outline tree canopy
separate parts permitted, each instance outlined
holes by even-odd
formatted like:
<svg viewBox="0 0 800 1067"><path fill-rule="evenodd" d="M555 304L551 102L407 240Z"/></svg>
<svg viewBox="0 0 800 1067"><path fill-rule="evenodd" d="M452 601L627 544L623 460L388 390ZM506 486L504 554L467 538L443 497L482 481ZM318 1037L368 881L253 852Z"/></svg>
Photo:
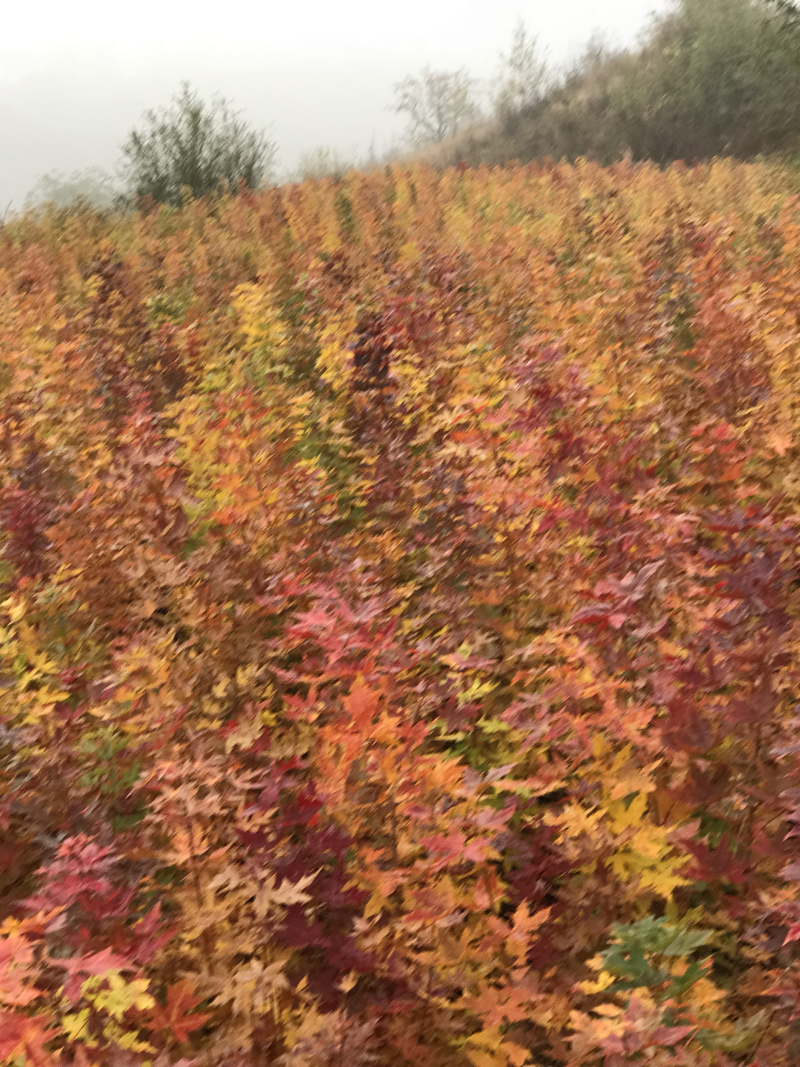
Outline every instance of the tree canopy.
<svg viewBox="0 0 800 1067"><path fill-rule="evenodd" d="M275 155L275 147L264 132L251 129L224 98L216 97L209 102L203 101L188 83L183 83L180 93L175 97L171 107L147 111L142 126L132 130L122 149L129 193L136 201L150 196L156 202L180 206L188 189L195 199L225 188L236 189L242 184L249 189L258 188L269 174Z"/></svg>

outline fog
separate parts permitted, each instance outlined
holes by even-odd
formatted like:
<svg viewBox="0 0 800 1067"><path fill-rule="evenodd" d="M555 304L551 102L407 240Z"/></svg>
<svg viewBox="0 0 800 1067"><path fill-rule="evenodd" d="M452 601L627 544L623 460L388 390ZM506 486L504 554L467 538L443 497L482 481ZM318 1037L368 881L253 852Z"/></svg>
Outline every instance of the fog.
<svg viewBox="0 0 800 1067"><path fill-rule="evenodd" d="M119 146L146 109L167 104L185 79L206 96L218 92L228 98L252 125L266 128L278 149L278 167L284 174L296 166L301 153L325 144L350 157L364 156L372 145L379 154L401 139L402 121L390 111L393 84L426 64L446 70L464 66L487 83L521 18L555 63L564 61L598 30L612 44L632 41L664 0L612 0L599 6L588 0L563 0L559 5L502 0L481 4L456 0L412 0L392 5L356 0L341 0L337 5L314 0L303 5L247 0L228 5L199 0L189 7L174 0L142 0L134 5L109 5L106 0L74 0L70 4L42 1L4 11L0 52L0 212L19 209L41 175L55 171L69 173L95 166L112 171L119 158Z"/></svg>

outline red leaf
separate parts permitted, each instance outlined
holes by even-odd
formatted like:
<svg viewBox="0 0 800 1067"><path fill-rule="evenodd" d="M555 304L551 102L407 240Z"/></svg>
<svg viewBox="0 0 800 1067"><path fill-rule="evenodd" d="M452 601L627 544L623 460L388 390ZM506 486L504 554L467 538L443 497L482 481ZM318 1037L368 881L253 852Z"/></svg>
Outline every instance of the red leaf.
<svg viewBox="0 0 800 1067"><path fill-rule="evenodd" d="M584 608L580 610L571 618L571 625L598 623L607 623L609 614L612 609L612 605L602 603Z"/></svg>
<svg viewBox="0 0 800 1067"><path fill-rule="evenodd" d="M732 856L727 839L723 837L717 847L713 850L702 842L686 841L683 846L694 855L697 861L696 865L687 872L688 876L703 881L712 881L716 879L725 879L735 884L744 884L748 879L748 868L744 862L736 859Z"/></svg>
<svg viewBox="0 0 800 1067"><path fill-rule="evenodd" d="M41 1020L10 1012L0 1012L0 1061L4 1062L8 1060L21 1058L26 1064L30 1063L35 1067L45 1067L52 1063L52 1058L42 1047L53 1035L44 1032Z"/></svg>
<svg viewBox="0 0 800 1067"><path fill-rule="evenodd" d="M173 938L173 930L165 924L159 929L162 920L160 903L158 903L144 917L135 924L133 930L136 941L131 954L140 963L150 962L160 949L164 947Z"/></svg>

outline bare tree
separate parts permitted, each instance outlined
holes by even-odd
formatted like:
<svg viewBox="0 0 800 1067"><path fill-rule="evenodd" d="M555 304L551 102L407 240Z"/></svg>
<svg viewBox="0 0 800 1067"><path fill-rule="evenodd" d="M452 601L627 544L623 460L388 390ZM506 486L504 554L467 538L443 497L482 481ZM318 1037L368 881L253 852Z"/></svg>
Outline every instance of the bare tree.
<svg viewBox="0 0 800 1067"><path fill-rule="evenodd" d="M479 118L479 109L473 97L476 82L463 68L456 71L436 71L426 66L417 76L408 76L394 87L395 101L392 110L407 117L409 138L416 145L439 142L455 134Z"/></svg>
<svg viewBox="0 0 800 1067"><path fill-rule="evenodd" d="M498 114L511 114L519 112L541 100L550 79L548 64L539 50L537 39L529 34L523 22L519 21L513 33L511 49L508 55L501 54L501 69L495 81L493 103Z"/></svg>

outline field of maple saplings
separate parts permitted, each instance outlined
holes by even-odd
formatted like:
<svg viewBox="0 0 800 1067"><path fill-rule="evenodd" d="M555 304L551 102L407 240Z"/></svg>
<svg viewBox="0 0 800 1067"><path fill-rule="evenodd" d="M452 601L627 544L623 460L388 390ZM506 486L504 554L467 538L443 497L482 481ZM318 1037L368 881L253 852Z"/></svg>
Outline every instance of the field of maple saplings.
<svg viewBox="0 0 800 1067"><path fill-rule="evenodd" d="M800 1059L800 583L797 569L800 415L800 203L788 170L720 161L700 167L552 165L438 172L400 167L120 216L57 210L9 220L0 229L0 1064L16 1067L623 1067L789 1067Z"/></svg>

